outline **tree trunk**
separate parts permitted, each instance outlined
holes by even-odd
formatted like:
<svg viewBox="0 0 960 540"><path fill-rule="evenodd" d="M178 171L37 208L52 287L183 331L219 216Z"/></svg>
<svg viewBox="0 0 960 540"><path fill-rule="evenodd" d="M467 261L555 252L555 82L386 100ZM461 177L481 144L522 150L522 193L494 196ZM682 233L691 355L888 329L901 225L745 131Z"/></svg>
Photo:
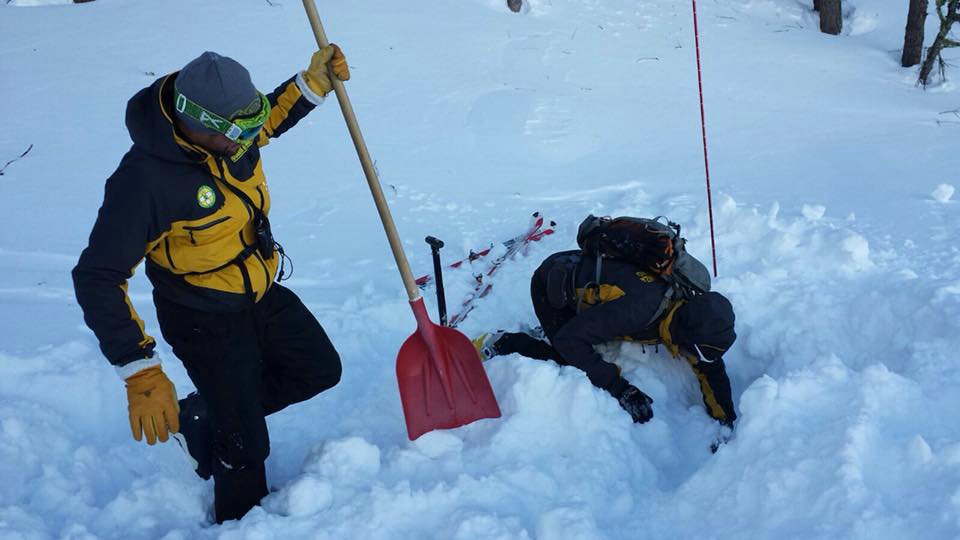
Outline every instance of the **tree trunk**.
<svg viewBox="0 0 960 540"><path fill-rule="evenodd" d="M922 65L918 81L924 87L928 85L930 75L934 66L940 55L940 53L945 44L952 25L956 21L960 20L960 3L956 0L951 0L947 8L947 15L942 18L940 30L931 47L928 49L926 57Z"/></svg>
<svg viewBox="0 0 960 540"><path fill-rule="evenodd" d="M813 7L814 11L820 11L821 9L821 1L823 0L813 0Z"/></svg>
<svg viewBox="0 0 960 540"><path fill-rule="evenodd" d="M820 28L822 32L834 35L840 34L842 27L842 17L841 0L820 0Z"/></svg>
<svg viewBox="0 0 960 540"><path fill-rule="evenodd" d="M928 0L910 0L901 63L903 67L910 67L919 64L922 58L922 54L924 37L924 26L927 13Z"/></svg>

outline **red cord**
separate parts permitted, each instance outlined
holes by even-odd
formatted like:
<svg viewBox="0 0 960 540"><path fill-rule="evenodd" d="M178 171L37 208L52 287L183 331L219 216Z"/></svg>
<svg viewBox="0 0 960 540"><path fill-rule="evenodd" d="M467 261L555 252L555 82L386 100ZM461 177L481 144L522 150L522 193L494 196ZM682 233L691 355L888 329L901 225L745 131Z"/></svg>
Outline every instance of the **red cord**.
<svg viewBox="0 0 960 540"><path fill-rule="evenodd" d="M708 157L703 96L701 66L699 37L696 4L696 0L692 0L694 29L695 37L698 83L700 103L701 124L703 141L704 161L706 177L708 207L712 253L713 271L714 277L717 277L717 267L716 246L714 232L711 187Z"/></svg>

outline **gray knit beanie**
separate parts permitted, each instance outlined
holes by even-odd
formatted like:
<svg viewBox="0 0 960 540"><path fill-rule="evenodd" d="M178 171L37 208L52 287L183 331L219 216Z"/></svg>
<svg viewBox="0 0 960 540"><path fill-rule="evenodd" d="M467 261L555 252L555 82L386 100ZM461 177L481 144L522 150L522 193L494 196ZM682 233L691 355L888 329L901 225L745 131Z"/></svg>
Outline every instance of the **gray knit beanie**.
<svg viewBox="0 0 960 540"><path fill-rule="evenodd" d="M241 114L246 115L258 112L260 105L259 94L252 82L248 70L231 58L207 51L187 64L178 74L175 83L176 90L184 96L202 107L227 119L232 119ZM211 132L198 121L177 110L177 117L191 129Z"/></svg>

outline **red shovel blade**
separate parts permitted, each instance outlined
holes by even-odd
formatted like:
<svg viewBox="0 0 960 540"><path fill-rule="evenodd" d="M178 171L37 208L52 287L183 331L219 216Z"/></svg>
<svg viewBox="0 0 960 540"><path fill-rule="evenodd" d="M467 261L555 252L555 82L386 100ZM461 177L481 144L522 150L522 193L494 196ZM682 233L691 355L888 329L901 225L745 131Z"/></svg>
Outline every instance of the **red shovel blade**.
<svg viewBox="0 0 960 540"><path fill-rule="evenodd" d="M421 297L410 303L418 322L418 329L403 344L397 356L397 377L409 438L414 440L424 433L437 429L447 429L459 427L480 419L500 417L501 413L477 351L468 338L456 330L434 324L429 319Z"/></svg>

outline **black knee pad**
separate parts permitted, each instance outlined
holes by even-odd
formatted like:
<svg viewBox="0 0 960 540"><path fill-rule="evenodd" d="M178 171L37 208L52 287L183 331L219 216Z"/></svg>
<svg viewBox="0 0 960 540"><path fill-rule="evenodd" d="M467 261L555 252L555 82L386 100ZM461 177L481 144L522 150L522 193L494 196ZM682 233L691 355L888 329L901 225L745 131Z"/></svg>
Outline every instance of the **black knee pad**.
<svg viewBox="0 0 960 540"><path fill-rule="evenodd" d="M253 466L258 466L264 462L268 456L270 451L269 438L264 427L261 434L258 429L253 432L243 433L240 429L219 430L215 433L214 442L214 453L215 461L218 461L228 469L242 469Z"/></svg>

